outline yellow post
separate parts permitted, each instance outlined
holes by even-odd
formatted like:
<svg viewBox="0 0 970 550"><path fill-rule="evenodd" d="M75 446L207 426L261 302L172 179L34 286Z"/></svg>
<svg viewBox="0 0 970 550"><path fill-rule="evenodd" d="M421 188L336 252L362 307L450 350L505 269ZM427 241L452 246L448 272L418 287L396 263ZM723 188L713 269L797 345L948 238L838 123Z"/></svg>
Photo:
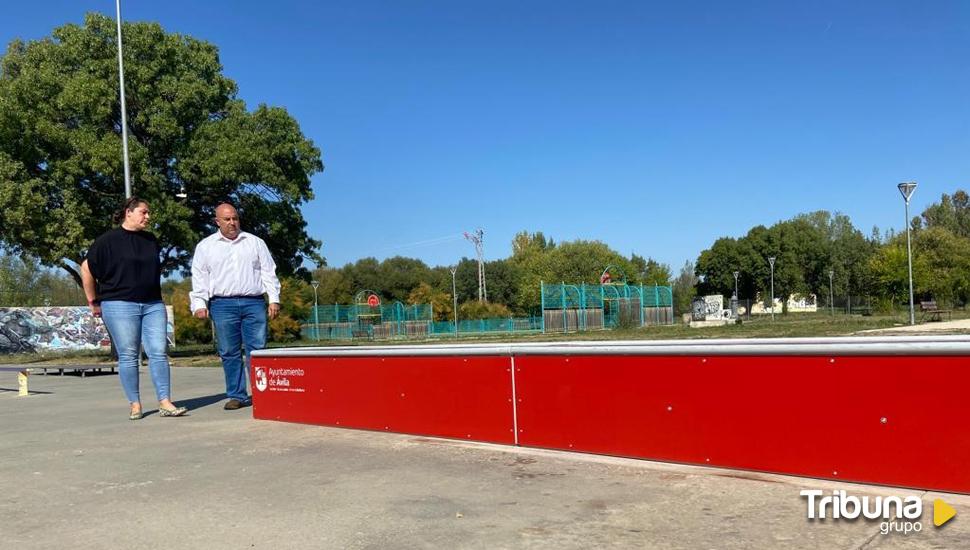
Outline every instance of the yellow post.
<svg viewBox="0 0 970 550"><path fill-rule="evenodd" d="M29 372L26 368L25 370L18 372L18 396L29 396L28 381Z"/></svg>

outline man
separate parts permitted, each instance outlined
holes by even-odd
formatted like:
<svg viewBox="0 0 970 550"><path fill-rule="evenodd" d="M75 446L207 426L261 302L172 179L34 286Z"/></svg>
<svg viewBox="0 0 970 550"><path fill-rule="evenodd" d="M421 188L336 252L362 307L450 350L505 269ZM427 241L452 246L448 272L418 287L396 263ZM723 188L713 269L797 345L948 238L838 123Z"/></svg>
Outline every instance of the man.
<svg viewBox="0 0 970 550"><path fill-rule="evenodd" d="M192 263L192 288L190 306L195 317L203 319L211 317L215 327L219 353L225 375L227 401L223 409L235 410L248 405L250 401L247 393L246 378L251 351L265 347L267 334L267 318L275 319L279 312L280 283L275 273L276 265L264 241L257 237L240 229L240 219L235 207L224 202L215 209L215 221L219 230L197 244ZM245 348L245 365L241 351L241 346ZM264 293L268 295L268 308L263 297Z"/></svg>

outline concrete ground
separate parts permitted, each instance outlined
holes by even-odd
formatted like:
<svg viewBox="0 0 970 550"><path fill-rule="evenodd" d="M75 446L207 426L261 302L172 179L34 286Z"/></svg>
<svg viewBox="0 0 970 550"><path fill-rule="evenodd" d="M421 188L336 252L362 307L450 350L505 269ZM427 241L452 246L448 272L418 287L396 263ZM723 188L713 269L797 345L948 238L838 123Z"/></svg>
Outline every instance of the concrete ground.
<svg viewBox="0 0 970 550"><path fill-rule="evenodd" d="M165 419L155 414L130 422L117 375L31 377L32 396L17 398L15 373L0 373L0 547L20 550L56 548L103 549L143 547L163 549L226 548L600 548L970 548L970 497L604 457L253 420L250 409L223 411L221 369L177 368L172 372L176 401L193 409L190 417ZM878 521L806 520L806 505L800 489L845 490L854 495L920 495L925 503L920 533L881 535ZM941 528L932 527L932 499L941 497L957 508L957 517ZM147 374L143 374L143 395L152 396Z"/></svg>
<svg viewBox="0 0 970 550"><path fill-rule="evenodd" d="M954 333L962 333L970 330L970 319L961 319L938 322L921 322L915 325L902 325L888 328L860 331L856 334L908 334Z"/></svg>

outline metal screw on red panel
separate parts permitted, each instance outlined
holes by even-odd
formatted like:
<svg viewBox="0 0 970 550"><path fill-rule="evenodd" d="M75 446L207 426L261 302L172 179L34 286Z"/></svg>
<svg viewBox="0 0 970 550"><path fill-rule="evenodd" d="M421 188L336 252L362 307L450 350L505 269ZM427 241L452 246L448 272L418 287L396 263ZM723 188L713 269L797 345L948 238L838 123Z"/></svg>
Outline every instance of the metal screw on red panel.
<svg viewBox="0 0 970 550"><path fill-rule="evenodd" d="M706 363L707 361L707 359L706 358L702 358L701 361L702 363Z"/></svg>
<svg viewBox="0 0 970 550"><path fill-rule="evenodd" d="M882 424L886 424L888 421L889 420L885 417L881 417L880 420L880 421Z"/></svg>
<svg viewBox="0 0 970 550"><path fill-rule="evenodd" d="M672 411L672 406L668 406L667 409L668 412Z"/></svg>
<svg viewBox="0 0 970 550"><path fill-rule="evenodd" d="M569 362L570 360L571 359L567 358L566 357L565 362Z"/></svg>
<svg viewBox="0 0 970 550"><path fill-rule="evenodd" d="M405 393L402 393L400 394L403 399L405 397Z"/></svg>
<svg viewBox="0 0 970 550"><path fill-rule="evenodd" d="M833 475L837 475L836 476L838 475L838 471L833 471Z"/></svg>
<svg viewBox="0 0 970 550"><path fill-rule="evenodd" d="M835 363L835 359L834 358L830 358L829 361L830 364Z"/></svg>
<svg viewBox="0 0 970 550"><path fill-rule="evenodd" d="M710 458L706 458L705 461L709 463L710 462Z"/></svg>

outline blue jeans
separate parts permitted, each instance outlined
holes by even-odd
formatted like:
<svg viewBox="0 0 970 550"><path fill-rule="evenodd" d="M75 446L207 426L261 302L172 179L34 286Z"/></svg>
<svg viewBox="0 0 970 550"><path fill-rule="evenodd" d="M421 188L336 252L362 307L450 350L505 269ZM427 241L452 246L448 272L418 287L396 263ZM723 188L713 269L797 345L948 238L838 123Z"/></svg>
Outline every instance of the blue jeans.
<svg viewBox="0 0 970 550"><path fill-rule="evenodd" d="M248 400L246 377L251 351L265 348L267 336L267 308L264 298L260 297L214 298L210 301L209 311L215 327L218 349L224 371L226 384L226 394L228 398L244 401ZM245 366L242 355L241 347L245 347Z"/></svg>
<svg viewBox="0 0 970 550"><path fill-rule="evenodd" d="M167 356L166 320L166 310L163 302L142 303L125 301L105 301L101 303L102 317L117 351L119 375L123 389L129 402L140 403L139 382L139 359L140 347L143 346L149 360L149 370L155 389L157 399L161 401L170 398L170 374Z"/></svg>

